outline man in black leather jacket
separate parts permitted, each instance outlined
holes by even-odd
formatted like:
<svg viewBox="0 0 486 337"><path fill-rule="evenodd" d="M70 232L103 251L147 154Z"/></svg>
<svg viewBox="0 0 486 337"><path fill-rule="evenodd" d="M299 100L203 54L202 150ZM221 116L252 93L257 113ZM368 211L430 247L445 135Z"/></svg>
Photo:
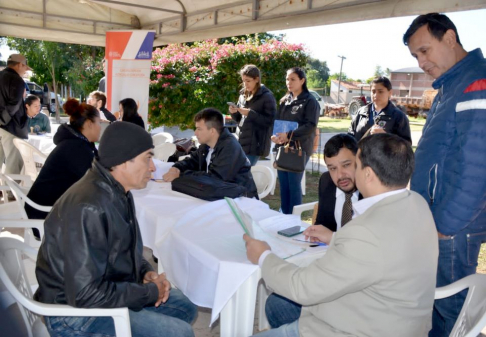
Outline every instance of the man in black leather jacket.
<svg viewBox="0 0 486 337"><path fill-rule="evenodd" d="M46 219L44 239L39 251L36 270L39 287L33 298L43 303L66 304L80 308L107 308L128 307L131 327L133 335L194 336L190 323L194 320L198 309L178 289L172 289L164 274L158 275L143 257L143 245L137 220L131 189L144 189L155 168L152 160L153 152L153 143L149 134L137 125L125 122L117 122L108 127L101 138L98 158L93 161L92 168L59 199ZM111 317L45 317L47 327L51 335L91 336L96 333L105 336L116 336Z"/></svg>
<svg viewBox="0 0 486 337"><path fill-rule="evenodd" d="M26 85L22 77L27 70L32 70L27 65L27 60L22 54L11 54L7 61L7 67L0 72L0 165L5 160L5 173L12 174L19 174L23 166L23 161L20 153L13 143L14 138L28 139L28 121L23 98L25 93Z"/></svg>
<svg viewBox="0 0 486 337"><path fill-rule="evenodd" d="M201 110L195 117L196 127L195 134L201 144L197 150L192 152L190 157L176 163L172 167L163 177L164 180L169 182L179 177L181 172L185 174L206 175L220 179L227 182L236 183L246 188L247 192L246 196L250 198L254 197L258 198L257 190L251 172L251 165L240 145L236 139L228 130L223 128L223 116L217 109L211 108Z"/></svg>

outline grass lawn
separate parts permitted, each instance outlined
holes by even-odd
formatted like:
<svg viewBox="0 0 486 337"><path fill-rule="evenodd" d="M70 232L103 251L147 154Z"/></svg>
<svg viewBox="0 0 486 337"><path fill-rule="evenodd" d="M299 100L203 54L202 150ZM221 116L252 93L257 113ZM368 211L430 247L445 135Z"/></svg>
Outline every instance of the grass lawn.
<svg viewBox="0 0 486 337"><path fill-rule="evenodd" d="M334 133L347 132L348 129L351 123L351 119L349 117L340 119L341 118L319 117L318 127L321 133ZM410 128L412 132L417 131L421 131L425 123L425 119L419 118L409 117L410 124Z"/></svg>

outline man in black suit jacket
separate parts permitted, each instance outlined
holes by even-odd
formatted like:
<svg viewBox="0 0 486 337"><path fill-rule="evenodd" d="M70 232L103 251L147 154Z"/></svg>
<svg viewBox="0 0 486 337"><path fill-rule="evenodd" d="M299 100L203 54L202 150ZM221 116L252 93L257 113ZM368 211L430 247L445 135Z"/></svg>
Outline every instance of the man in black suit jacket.
<svg viewBox="0 0 486 337"><path fill-rule="evenodd" d="M342 217L343 207L347 194L351 194L351 203L356 202L362 198L355 186L355 158L357 150L357 143L354 137L344 133L333 136L326 144L324 150L324 158L328 171L322 174L319 184L319 206L315 224L321 224L328 228L332 231L336 231L342 227L343 223Z"/></svg>
<svg viewBox="0 0 486 337"><path fill-rule="evenodd" d="M358 147L357 142L353 136L344 133L333 136L327 143L324 148L324 158L328 171L322 174L319 184L319 202L318 211L315 224L319 224L324 226L335 232L345 225L342 218L343 208L346 198L347 193L351 199L351 203L356 202L363 198L356 189L355 180L355 174L356 164L355 159ZM272 328L276 328L284 324L287 324L299 319L301 311L301 305L281 296L272 293L267 300L265 309L268 320Z"/></svg>

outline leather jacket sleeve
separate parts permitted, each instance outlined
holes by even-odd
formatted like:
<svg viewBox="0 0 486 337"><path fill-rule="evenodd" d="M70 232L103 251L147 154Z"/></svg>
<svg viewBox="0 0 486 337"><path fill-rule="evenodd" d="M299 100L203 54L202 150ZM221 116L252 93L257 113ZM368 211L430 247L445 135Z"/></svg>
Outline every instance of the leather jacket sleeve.
<svg viewBox="0 0 486 337"><path fill-rule="evenodd" d="M184 160L176 162L173 166L173 167L177 168L182 172L184 172L190 170L201 170L200 165L203 155L203 148L207 148L207 146L205 145L200 145L200 146L197 150L193 151L190 153L190 157L184 159Z"/></svg>
<svg viewBox="0 0 486 337"><path fill-rule="evenodd" d="M82 308L92 308L96 307L103 308L127 307L133 310L141 310L144 306L154 304L158 297L158 290L156 285L152 283L145 284L126 281L108 281L105 277L107 270L107 264L111 247L107 245L108 241L106 223L103 219L103 211L92 205L78 206L69 215L69 221L81 221L81 226L70 229L80 228L78 233L66 232L65 237L61 240L65 257L65 273L64 271L66 299L69 305ZM147 265L141 267L142 273L147 269Z"/></svg>

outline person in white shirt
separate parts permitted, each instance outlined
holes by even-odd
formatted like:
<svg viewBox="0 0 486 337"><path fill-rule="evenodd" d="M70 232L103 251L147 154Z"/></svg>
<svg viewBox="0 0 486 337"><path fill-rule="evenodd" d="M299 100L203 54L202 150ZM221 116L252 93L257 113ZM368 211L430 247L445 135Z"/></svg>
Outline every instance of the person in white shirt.
<svg viewBox="0 0 486 337"><path fill-rule="evenodd" d="M312 226L303 233L313 241L321 241L330 244L326 254L306 267L300 268L275 256L266 242L253 239L244 234L248 258L252 263L260 265L265 283L276 293L302 305L302 311L298 320L275 329L260 333L260 337L287 336L397 336L401 337L416 336L426 336L431 327L432 308L434 299L438 251L437 234L432 216L426 201L417 193L406 190L414 165L414 156L410 143L395 135L382 133L363 138L358 145L356 161L356 184L364 199L354 204L354 218L335 234L325 226Z"/></svg>
<svg viewBox="0 0 486 337"><path fill-rule="evenodd" d="M345 133L341 133L330 138L326 143L324 149L324 158L328 171L323 173L320 178L318 191L319 195L319 201L317 207L317 214L315 219L314 225L322 225L335 232L351 220L351 216L345 219L341 215L346 212L346 207L349 207L348 212L352 210L351 206L363 198L357 189L355 182L356 156L358 148L357 140L352 136ZM268 298L265 305L265 310L268 321L272 328L277 328L285 324L291 323L299 318L301 311L301 305L277 294L273 293ZM344 202L348 199L348 203Z"/></svg>

